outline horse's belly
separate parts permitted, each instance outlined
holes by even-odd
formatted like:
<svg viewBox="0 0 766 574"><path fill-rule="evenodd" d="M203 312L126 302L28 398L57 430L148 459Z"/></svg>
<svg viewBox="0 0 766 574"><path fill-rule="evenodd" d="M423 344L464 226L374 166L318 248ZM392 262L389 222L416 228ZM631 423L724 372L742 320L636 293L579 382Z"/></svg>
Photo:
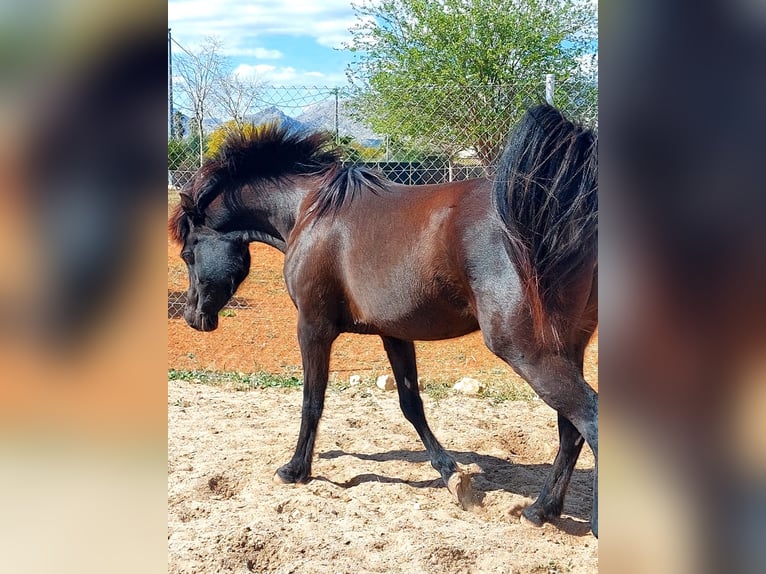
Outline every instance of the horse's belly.
<svg viewBox="0 0 766 574"><path fill-rule="evenodd" d="M448 339L462 336L473 332L479 329L478 322L473 318L468 319L462 317L455 321L430 324L417 324L410 326L392 325L389 331L380 334L406 340L433 341Z"/></svg>
<svg viewBox="0 0 766 574"><path fill-rule="evenodd" d="M479 327L476 318L467 301L457 301L446 298L433 300L412 305L410 301L384 297L378 300L378 304L369 303L358 308L354 314L354 323L362 329L353 331L373 333L408 340L439 340L457 337L476 331Z"/></svg>

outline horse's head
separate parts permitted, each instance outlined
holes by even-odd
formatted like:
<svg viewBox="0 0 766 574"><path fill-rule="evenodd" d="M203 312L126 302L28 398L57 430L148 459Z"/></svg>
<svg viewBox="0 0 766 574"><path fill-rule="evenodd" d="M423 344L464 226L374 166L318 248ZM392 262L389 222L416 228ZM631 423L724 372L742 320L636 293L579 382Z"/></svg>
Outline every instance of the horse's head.
<svg viewBox="0 0 766 574"><path fill-rule="evenodd" d="M189 277L189 285L183 319L193 328L202 331L212 331L218 327L218 313L230 299L249 272L250 264L250 255L246 239L241 232L222 233L204 225L187 206L186 196L182 195L182 203L173 219L177 231L174 235L182 244L181 256L187 266Z"/></svg>
<svg viewBox="0 0 766 574"><path fill-rule="evenodd" d="M283 251L302 196L295 191L295 179L302 176L316 176L329 170L337 164L341 154L331 134L322 132L312 133L291 131L277 122L256 128L236 130L229 133L218 152L206 160L180 195L181 202L171 217L169 224L171 235L182 247L182 256L188 267L190 282L184 318L191 327L204 331L214 330L218 323L218 314L248 274L250 262L248 242L258 240ZM336 191L328 192L328 203L341 205L346 188L336 186ZM241 231L224 231L236 225Z"/></svg>

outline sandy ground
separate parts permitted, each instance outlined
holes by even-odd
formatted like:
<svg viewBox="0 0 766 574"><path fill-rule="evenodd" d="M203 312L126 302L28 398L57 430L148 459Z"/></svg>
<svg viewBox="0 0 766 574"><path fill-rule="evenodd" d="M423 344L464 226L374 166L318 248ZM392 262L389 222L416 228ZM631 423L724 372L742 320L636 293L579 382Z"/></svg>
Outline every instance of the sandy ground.
<svg viewBox="0 0 766 574"><path fill-rule="evenodd" d="M281 486L271 482L276 468L289 459L297 437L302 392L298 389L261 389L242 392L182 381L170 381L168 397L168 535L169 573L255 572L292 573L364 573L368 572L449 573L595 573L598 569L598 542L589 531L593 458L589 449L584 449L570 487L562 520L539 529L520 523L519 512L538 492L557 450L556 414L539 400L502 402L452 395L438 401L424 396L427 416L437 437L473 475L472 482L481 506L470 512L459 508L429 463L415 432L399 411L396 394L367 385L329 390L316 448L310 484Z"/></svg>

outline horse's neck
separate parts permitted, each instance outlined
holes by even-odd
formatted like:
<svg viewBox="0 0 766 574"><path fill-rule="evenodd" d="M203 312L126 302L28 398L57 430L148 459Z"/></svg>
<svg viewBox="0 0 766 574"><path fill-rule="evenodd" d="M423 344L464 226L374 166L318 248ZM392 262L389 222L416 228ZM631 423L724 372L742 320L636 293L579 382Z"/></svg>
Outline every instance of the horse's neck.
<svg viewBox="0 0 766 574"><path fill-rule="evenodd" d="M284 254L287 248L287 243L281 237L258 230L249 230L245 232L245 238L247 242L258 242L266 244L276 248Z"/></svg>
<svg viewBox="0 0 766 574"><path fill-rule="evenodd" d="M248 223L244 231L249 241L256 241L268 244L278 249L284 253L287 247L287 240L295 224L300 205L307 193L299 184L288 188L269 188L258 193L245 194L244 202Z"/></svg>

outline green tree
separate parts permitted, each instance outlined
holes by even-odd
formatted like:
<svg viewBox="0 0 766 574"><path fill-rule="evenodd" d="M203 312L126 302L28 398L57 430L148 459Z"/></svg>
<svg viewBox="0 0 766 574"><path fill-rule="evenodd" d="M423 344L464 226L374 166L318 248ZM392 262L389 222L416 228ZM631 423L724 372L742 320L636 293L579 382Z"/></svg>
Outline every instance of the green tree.
<svg viewBox="0 0 766 574"><path fill-rule="evenodd" d="M357 142L356 142L352 136L346 135L347 136L342 136L337 139L337 143L342 151L342 161L353 164L363 161L361 150L362 146Z"/></svg>
<svg viewBox="0 0 766 574"><path fill-rule="evenodd" d="M199 158L198 145L188 140L173 139L168 141L168 170L195 171L199 166Z"/></svg>
<svg viewBox="0 0 766 574"><path fill-rule="evenodd" d="M472 147L486 166L494 159L510 129L528 104L543 100L545 73L554 73L560 82L578 75L579 59L594 48L596 33L595 5L579 0L384 0L378 2L364 1L354 7L358 19L348 48L357 55L347 71L350 80L357 89L357 109L378 133L386 133L424 149L429 141L450 155Z"/></svg>

